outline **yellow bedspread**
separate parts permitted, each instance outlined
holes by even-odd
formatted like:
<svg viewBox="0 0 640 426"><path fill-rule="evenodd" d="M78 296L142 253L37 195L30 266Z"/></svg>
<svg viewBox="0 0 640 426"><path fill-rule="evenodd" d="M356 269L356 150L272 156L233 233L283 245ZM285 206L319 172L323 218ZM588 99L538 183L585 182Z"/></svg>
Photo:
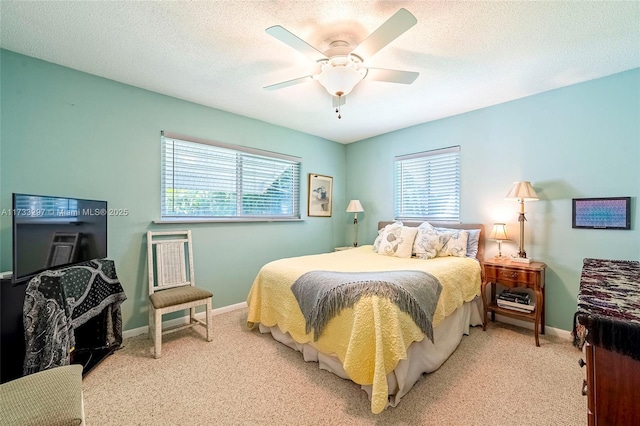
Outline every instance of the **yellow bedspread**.
<svg viewBox="0 0 640 426"><path fill-rule="evenodd" d="M277 326L284 332L288 332L296 342L312 344L319 352L339 357L345 371L354 382L363 385L372 385L371 411L378 414L386 407L388 399L387 376L407 354L407 349L412 342L422 340L425 336L409 316L387 299L375 296L363 298L351 308L346 309L330 321L317 341L313 341L313 332L305 334L305 320L290 287L301 274L314 270L325 270L347 272L402 270L418 270L428 272L438 278L443 287L433 320L434 328L458 308L480 294L480 265L476 260L469 258L445 257L428 260L399 258L380 255L374 252L371 245L337 252L283 259L268 263L260 271L253 284L247 299L248 307L248 327L261 323L268 327Z"/></svg>

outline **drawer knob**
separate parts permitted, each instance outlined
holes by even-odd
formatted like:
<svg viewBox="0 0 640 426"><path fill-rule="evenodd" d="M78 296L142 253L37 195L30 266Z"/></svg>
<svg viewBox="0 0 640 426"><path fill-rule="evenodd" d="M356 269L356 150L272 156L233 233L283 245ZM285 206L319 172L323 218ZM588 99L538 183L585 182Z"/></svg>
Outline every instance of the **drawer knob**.
<svg viewBox="0 0 640 426"><path fill-rule="evenodd" d="M518 276L518 272L508 271L501 271L501 275L507 278L517 278Z"/></svg>
<svg viewBox="0 0 640 426"><path fill-rule="evenodd" d="M578 363L580 367L584 367L586 364L585 362L581 357L578 362Z"/></svg>
<svg viewBox="0 0 640 426"><path fill-rule="evenodd" d="M582 392L581 392L583 396L586 396L588 393L587 387L587 383L586 379L583 379L583 381Z"/></svg>

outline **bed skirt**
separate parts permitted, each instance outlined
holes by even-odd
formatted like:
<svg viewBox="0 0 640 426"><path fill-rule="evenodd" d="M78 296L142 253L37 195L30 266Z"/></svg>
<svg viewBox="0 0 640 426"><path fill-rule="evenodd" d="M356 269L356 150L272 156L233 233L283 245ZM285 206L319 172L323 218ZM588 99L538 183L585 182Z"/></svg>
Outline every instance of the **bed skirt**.
<svg viewBox="0 0 640 426"><path fill-rule="evenodd" d="M387 381L389 393L388 406L396 407L401 399L425 373L429 373L438 369L456 349L461 341L464 334L468 335L470 326L482 325L482 302L478 296L472 301L464 304L450 315L433 330L435 344L426 338L419 342L412 343L407 350L407 359L401 360L393 371L387 375ZM318 363L320 368L331 372L345 379L350 379L344 370L340 361L337 357L319 352L310 343L302 344L297 342L287 333L283 333L277 326L269 327L259 324L260 333L271 333L276 340L302 353L305 361ZM371 401L372 385L361 385L362 389L366 391Z"/></svg>

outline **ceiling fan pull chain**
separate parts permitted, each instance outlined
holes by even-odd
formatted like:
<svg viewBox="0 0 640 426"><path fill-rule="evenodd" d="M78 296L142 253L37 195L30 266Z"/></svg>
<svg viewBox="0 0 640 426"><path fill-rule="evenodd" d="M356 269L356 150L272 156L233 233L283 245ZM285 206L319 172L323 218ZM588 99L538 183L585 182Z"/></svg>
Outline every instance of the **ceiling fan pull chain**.
<svg viewBox="0 0 640 426"><path fill-rule="evenodd" d="M338 105L336 109L336 113L338 114L338 119L341 119L340 109L341 103L341 97L343 93L344 92L336 92L336 94L338 98Z"/></svg>

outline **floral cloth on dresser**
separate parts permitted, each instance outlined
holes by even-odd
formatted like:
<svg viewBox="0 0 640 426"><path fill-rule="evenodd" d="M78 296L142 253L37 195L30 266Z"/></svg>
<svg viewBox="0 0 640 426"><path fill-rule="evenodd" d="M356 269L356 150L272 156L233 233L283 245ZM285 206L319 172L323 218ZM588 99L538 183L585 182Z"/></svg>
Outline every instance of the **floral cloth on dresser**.
<svg viewBox="0 0 640 426"><path fill-rule="evenodd" d="M575 347L581 348L585 340L592 344L630 356L635 359L640 360L640 262L635 261L593 259L588 258L584 260L580 283L580 291L578 297L578 308L574 318L574 327L573 334Z"/></svg>

